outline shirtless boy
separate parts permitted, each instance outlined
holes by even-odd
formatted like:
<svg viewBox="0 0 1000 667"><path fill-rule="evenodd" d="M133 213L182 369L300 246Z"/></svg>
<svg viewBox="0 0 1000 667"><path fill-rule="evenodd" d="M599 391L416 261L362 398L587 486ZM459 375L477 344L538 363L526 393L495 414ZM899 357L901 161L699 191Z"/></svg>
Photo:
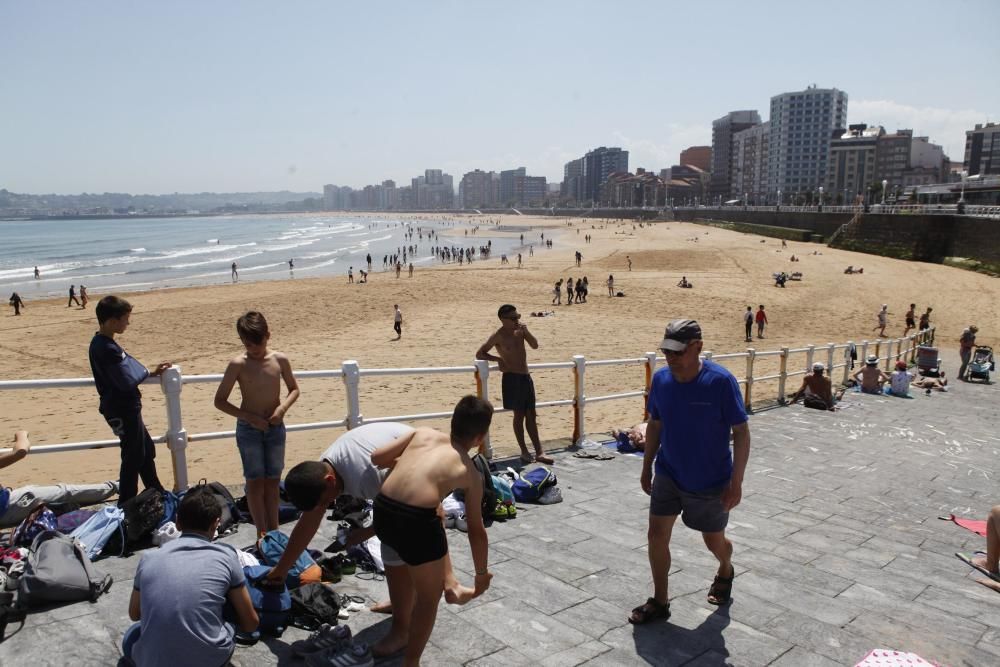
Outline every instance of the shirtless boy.
<svg viewBox="0 0 1000 667"><path fill-rule="evenodd" d="M498 316L503 325L476 352L477 359L497 362L502 375L503 408L512 410L514 434L521 452L521 461L526 464L535 461L546 464L553 464L553 459L545 455L538 434L535 406L536 402L534 386L527 367L525 341L534 349L538 349L538 342L525 325L519 322L521 317L514 305L506 304L499 307ZM534 458L528 452L524 438L525 419L527 422L527 430L535 451ZM489 352L494 346L500 356L493 355Z"/></svg>
<svg viewBox="0 0 1000 667"><path fill-rule="evenodd" d="M278 528L279 483L284 465L285 437L284 415L301 394L286 355L267 348L270 335L266 320L260 312L250 311L238 319L236 329L246 351L230 361L216 394L214 404L217 409L237 418L236 439L242 462L247 486L247 501L258 536ZM238 408L228 400L234 385L239 382L242 402ZM281 401L280 383L283 378L288 391L287 396Z"/></svg>
<svg viewBox="0 0 1000 667"><path fill-rule="evenodd" d="M903 336L907 336L909 331L916 328L915 309L915 304L911 303L909 309L905 314L905 328Z"/></svg>
<svg viewBox="0 0 1000 667"><path fill-rule="evenodd" d="M859 382L863 393L881 394L884 383L892 382L891 380L883 371L878 368L878 357L870 354L866 360L866 365L853 376L855 380Z"/></svg>
<svg viewBox="0 0 1000 667"><path fill-rule="evenodd" d="M470 395L462 398L453 411L450 436L432 429L421 428L378 449L371 455L372 464L392 470L374 501L374 528L379 539L398 553L408 570L415 595L414 603L410 609L409 635L405 645L404 666L416 666L433 629L440 598L445 591L448 547L445 530L437 509L443 498L459 487L465 491L468 535L475 571L474 590L466 589L458 603L464 603L489 589L492 574L488 570L488 537L482 519L482 476L470 458L469 452L483 445L492 419L493 407L486 401Z"/></svg>

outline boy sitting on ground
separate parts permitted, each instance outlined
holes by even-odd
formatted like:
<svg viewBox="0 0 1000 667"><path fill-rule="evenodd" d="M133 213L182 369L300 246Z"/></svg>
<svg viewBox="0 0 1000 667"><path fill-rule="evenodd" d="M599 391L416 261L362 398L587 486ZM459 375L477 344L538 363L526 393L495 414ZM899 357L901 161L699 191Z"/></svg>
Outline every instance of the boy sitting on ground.
<svg viewBox="0 0 1000 667"><path fill-rule="evenodd" d="M468 534L475 570L475 588L454 601L462 604L488 590L492 576L488 570L488 539L482 518L483 477L470 458L469 451L482 447L492 419L493 407L486 401L471 395L461 399L453 412L450 436L432 429L418 429L375 451L370 458L375 465L392 470L374 501L374 528L379 539L396 551L406 564L415 592L415 600L411 610L410 629L403 665L417 666L434 626L439 601L445 590L448 545L444 527L437 510L439 502L455 489L460 488L465 492Z"/></svg>
<svg viewBox="0 0 1000 667"><path fill-rule="evenodd" d="M129 617L136 622L126 632L121 644L125 661L138 666L226 665L234 650L234 628L223 619L223 607L230 604L240 630L246 632L256 631L259 621L246 586L243 570L233 547L211 541L221 519L221 509L214 496L203 487L195 487L186 493L178 506L177 522L181 537L143 555L136 572L129 608Z"/></svg>

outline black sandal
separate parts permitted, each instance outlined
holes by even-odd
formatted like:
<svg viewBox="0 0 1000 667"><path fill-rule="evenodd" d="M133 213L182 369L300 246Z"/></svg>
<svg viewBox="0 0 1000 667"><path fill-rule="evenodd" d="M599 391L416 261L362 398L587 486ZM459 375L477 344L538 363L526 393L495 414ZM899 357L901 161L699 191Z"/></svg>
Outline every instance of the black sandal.
<svg viewBox="0 0 1000 667"><path fill-rule="evenodd" d="M722 577L717 575L714 579L709 591L707 601L711 604L720 606L728 603L731 599L733 582L735 575L735 570L733 567L733 574L728 577Z"/></svg>
<svg viewBox="0 0 1000 667"><path fill-rule="evenodd" d="M669 603L660 603L654 598L650 597L644 604L633 609L630 617L629 622L635 625L642 625L658 619L668 620L670 616Z"/></svg>

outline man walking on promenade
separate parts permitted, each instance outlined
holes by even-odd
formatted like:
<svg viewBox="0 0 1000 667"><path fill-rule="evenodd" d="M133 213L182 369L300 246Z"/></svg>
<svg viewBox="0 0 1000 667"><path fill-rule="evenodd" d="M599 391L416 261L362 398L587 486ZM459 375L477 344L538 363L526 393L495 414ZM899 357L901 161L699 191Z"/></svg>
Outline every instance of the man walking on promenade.
<svg viewBox="0 0 1000 667"><path fill-rule="evenodd" d="M750 450L750 434L741 393L735 377L722 366L699 357L703 345L701 328L695 320L679 319L669 323L661 344L668 366L654 374L648 402L650 418L647 428L647 443L657 443L646 447L640 479L642 490L651 497L648 530L648 553L654 587L653 596L632 611L629 621L635 625L669 617L668 575L671 563L669 546L673 527L678 515L689 528L702 532L705 544L720 563L717 574L709 590L707 600L710 604L721 605L729 602L735 573L732 563L733 545L724 535L730 510L739 504L742 494L742 484ZM730 433L733 437L733 451L729 449Z"/></svg>
<svg viewBox="0 0 1000 667"><path fill-rule="evenodd" d="M533 381L529 373L526 358L525 341L533 349L538 349L538 342L525 325L519 322L521 317L514 305L506 304L499 307L498 316L503 325L476 352L477 359L497 362L502 375L502 386L503 408L512 410L514 434L521 452L520 459L525 464L534 461L552 465L553 459L545 454L539 439L536 417L536 400ZM527 421L527 430L535 452L534 458L528 452L524 438L525 421ZM499 356L488 353L495 347Z"/></svg>
<svg viewBox="0 0 1000 667"><path fill-rule="evenodd" d="M966 373L976 341L976 334L978 330L977 326L972 325L964 330L959 340L961 364L958 373L958 379L965 381L969 380Z"/></svg>

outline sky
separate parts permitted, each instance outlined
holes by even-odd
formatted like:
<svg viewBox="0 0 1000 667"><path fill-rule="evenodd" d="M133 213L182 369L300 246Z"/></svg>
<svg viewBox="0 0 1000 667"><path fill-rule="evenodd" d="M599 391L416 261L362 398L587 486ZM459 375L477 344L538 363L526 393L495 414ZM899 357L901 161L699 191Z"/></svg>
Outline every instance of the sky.
<svg viewBox="0 0 1000 667"><path fill-rule="evenodd" d="M953 160L962 160L965 132L977 123L1000 120L1000 39L994 39L1000 20L998 0L879 2L744 1L621 3L563 0L355 2L52 1L0 0L0 188L23 193L320 191L326 183L359 187L391 178L401 185L431 167L445 170L459 180L465 171L526 167L529 174L561 182L564 163L598 146L619 146L631 152L629 166L657 170L675 164L684 147L711 144L711 121L732 110L757 109L766 120L771 96L816 85L848 92L848 121L911 129L942 145Z"/></svg>

